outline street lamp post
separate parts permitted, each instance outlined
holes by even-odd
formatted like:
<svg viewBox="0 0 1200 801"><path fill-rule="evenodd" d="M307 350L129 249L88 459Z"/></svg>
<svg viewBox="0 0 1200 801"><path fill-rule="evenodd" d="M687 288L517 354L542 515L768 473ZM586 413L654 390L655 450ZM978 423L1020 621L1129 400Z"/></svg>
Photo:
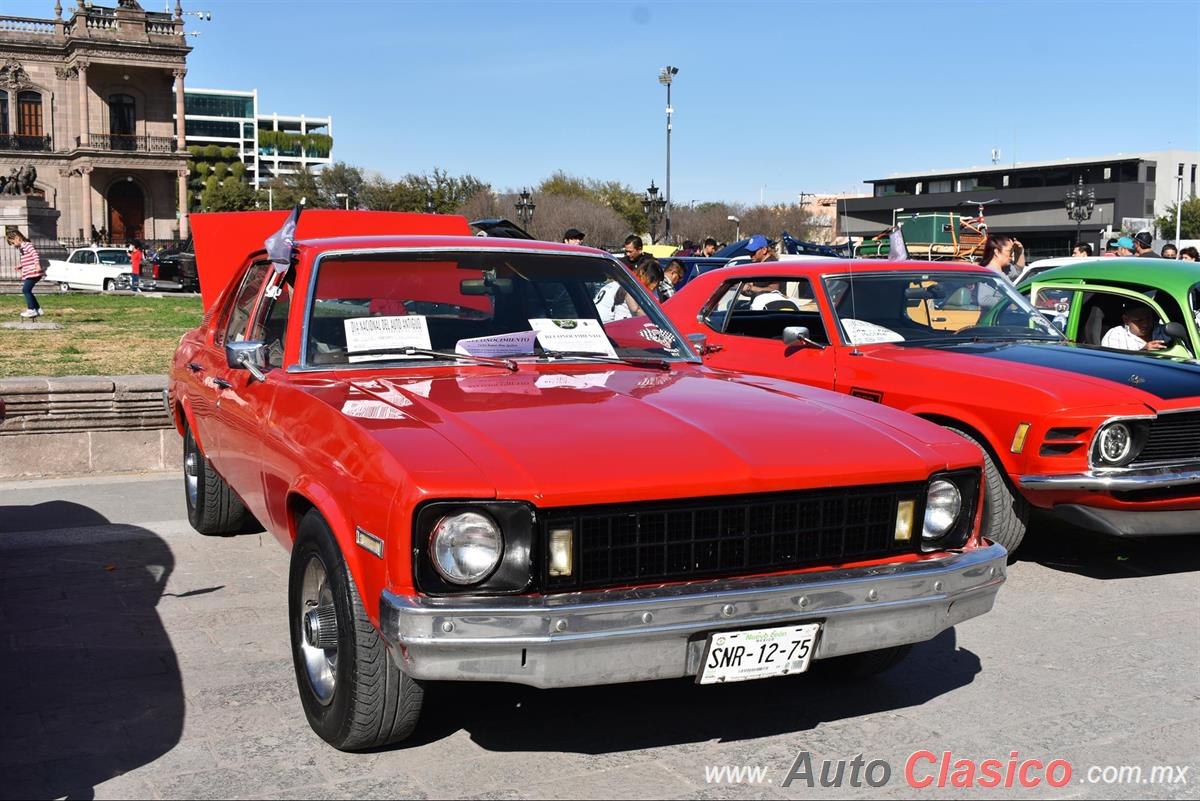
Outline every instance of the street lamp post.
<svg viewBox="0 0 1200 801"><path fill-rule="evenodd" d="M425 209L426 213L432 214L436 213L436 206L432 192L427 192L425 200Z"/></svg>
<svg viewBox="0 0 1200 801"><path fill-rule="evenodd" d="M1174 241L1177 250L1176 255L1177 261L1180 257L1179 250L1178 251L1181 234L1181 215L1183 199L1183 175L1179 174L1176 178L1177 184L1176 211L1176 218L1175 237Z"/></svg>
<svg viewBox="0 0 1200 801"><path fill-rule="evenodd" d="M740 232L740 218L733 215L727 216L727 220L735 222L736 229L735 236L735 241L741 241Z"/></svg>
<svg viewBox="0 0 1200 801"><path fill-rule="evenodd" d="M659 196L659 190L652 181L642 200L642 205L650 230L651 243L654 242L658 220L662 217L664 210L667 206L667 202Z"/></svg>
<svg viewBox="0 0 1200 801"><path fill-rule="evenodd" d="M532 220L536 204L532 202L530 192L525 188L519 195L519 199L515 204L519 218L523 227L527 230Z"/></svg>
<svg viewBox="0 0 1200 801"><path fill-rule="evenodd" d="M671 104L671 87L674 75L678 73L678 68L671 66L667 66L660 69L659 82L666 87L667 94L666 117L666 179L664 208L665 206L665 223L664 236L669 242L671 230L670 212L671 206L671 140L673 108Z"/></svg>
<svg viewBox="0 0 1200 801"><path fill-rule="evenodd" d="M900 207L893 209L893 213L892 228L895 229L897 222L897 214L906 210L904 207Z"/></svg>
<svg viewBox="0 0 1200 801"><path fill-rule="evenodd" d="M348 193L335 193L335 197L344 201L344 206L347 211L350 209L350 197Z"/></svg>
<svg viewBox="0 0 1200 801"><path fill-rule="evenodd" d="M1076 187L1067 193L1064 199L1065 208L1069 218L1074 220L1076 224L1076 231L1075 246L1079 244L1081 222L1091 219L1095 204L1094 189L1089 188L1085 194L1082 175L1080 176Z"/></svg>

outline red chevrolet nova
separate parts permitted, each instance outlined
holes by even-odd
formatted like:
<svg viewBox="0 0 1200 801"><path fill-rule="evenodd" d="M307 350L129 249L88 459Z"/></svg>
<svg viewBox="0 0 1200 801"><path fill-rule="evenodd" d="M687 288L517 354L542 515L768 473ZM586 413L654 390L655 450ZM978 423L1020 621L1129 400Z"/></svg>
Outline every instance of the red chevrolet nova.
<svg viewBox="0 0 1200 801"><path fill-rule="evenodd" d="M1120 353L1070 344L1010 284L993 271L968 263L825 261L771 262L715 271L696 278L665 305L681 332L706 336L706 365L793 380L864 398L914 414L958 431L984 448L987 477L984 536L1014 551L1024 535L1030 506L1048 510L1082 527L1118 536L1200 533L1200 367L1172 358Z"/></svg>
<svg viewBox="0 0 1200 801"><path fill-rule="evenodd" d="M283 260L269 261L261 243L284 221L281 213L196 215L193 225L205 307L204 323L183 337L174 360L168 398L184 442L187 509L194 528L221 534L262 524L290 551L289 614L298 691L313 730L337 748L366 748L407 737L417 722L426 680L510 681L541 687L577 686L695 675L701 685L803 672L812 660L839 659L847 672L871 673L896 662L911 644L990 609L1004 576L1006 551L978 537L982 463L977 449L943 429L884 407L781 381L708 369L628 272L603 251L547 243L470 237L465 219L446 216L318 211L301 216L298 239ZM602 325L592 298L602 291L629 310L625 318Z"/></svg>

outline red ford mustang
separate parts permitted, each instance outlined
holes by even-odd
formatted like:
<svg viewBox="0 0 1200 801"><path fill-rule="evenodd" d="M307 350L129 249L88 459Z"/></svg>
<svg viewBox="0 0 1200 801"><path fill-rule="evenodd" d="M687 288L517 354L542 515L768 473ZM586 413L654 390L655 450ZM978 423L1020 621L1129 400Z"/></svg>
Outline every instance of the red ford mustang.
<svg viewBox="0 0 1200 801"><path fill-rule="evenodd" d="M920 262L790 261L719 270L697 277L665 305L668 313L683 332L707 337L705 364L825 387L909 412L950 428L982 446L987 464L984 536L1014 550L1023 538L1030 505L1050 510L1083 527L1112 534L1138 536L1200 532L1200 368L1175 359L1129 355L1071 345L998 274L975 265Z"/></svg>
<svg viewBox="0 0 1200 801"><path fill-rule="evenodd" d="M185 490L190 521L202 533L232 532L261 522L291 551L289 602L293 659L302 705L315 732L339 749L367 748L408 736L417 722L425 680L497 680L548 688L695 675L701 685L803 672L812 660L841 660L844 671L872 672L896 662L910 645L989 609L1004 578L1006 551L978 538L982 462L977 449L943 429L887 408L782 381L708 369L626 269L602 251L547 243L471 237L465 219L447 216L319 211L301 216L295 245L271 262L261 243L284 221L281 213L196 215L195 240L206 313L201 326L183 337L173 364L169 401L185 443ZM617 321L602 325L595 297L624 308Z"/></svg>

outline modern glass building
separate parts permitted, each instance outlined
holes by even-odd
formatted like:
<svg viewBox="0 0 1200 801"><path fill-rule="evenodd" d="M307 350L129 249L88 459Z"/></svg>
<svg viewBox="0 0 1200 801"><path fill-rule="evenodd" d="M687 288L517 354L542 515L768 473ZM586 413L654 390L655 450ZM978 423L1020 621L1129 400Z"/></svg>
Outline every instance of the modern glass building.
<svg viewBox="0 0 1200 801"><path fill-rule="evenodd" d="M185 131L188 145L231 147L237 148L239 157L246 166L246 178L253 187L259 188L277 176L297 172L304 169L317 170L332 162L332 121L331 117L293 116L258 113L258 90L189 89L185 91Z"/></svg>

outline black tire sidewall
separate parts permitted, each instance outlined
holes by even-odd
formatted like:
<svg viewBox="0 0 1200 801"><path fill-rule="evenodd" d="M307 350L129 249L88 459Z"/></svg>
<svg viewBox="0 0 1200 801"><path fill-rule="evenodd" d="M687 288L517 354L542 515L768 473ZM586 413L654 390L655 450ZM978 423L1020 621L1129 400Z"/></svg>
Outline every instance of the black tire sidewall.
<svg viewBox="0 0 1200 801"><path fill-rule="evenodd" d="M981 439L969 432L954 426L945 427L977 445L983 453L985 492L981 535L1005 547L1010 553L1016 550L1023 538L1027 528L1029 515L1027 501L1008 485L1006 477L987 447Z"/></svg>
<svg viewBox="0 0 1200 801"><path fill-rule="evenodd" d="M356 665L355 619L349 594L347 572L344 560L328 525L318 513L310 512L301 521L298 535L293 547L289 572L288 602L289 624L293 661L298 693L310 726L322 739L340 749L347 738L352 722L351 705L355 690ZM313 556L319 557L324 565L334 600L338 627L338 654L334 695L329 705L322 705L311 688L300 647L303 638L300 590L306 567Z"/></svg>
<svg viewBox="0 0 1200 801"><path fill-rule="evenodd" d="M184 447L184 479L185 501L189 522L197 531L203 527L206 477L205 473L207 469L206 460L200 450L189 425L185 424ZM196 456L196 472L197 490L194 504L187 487L188 477L186 471L186 461L190 452Z"/></svg>

